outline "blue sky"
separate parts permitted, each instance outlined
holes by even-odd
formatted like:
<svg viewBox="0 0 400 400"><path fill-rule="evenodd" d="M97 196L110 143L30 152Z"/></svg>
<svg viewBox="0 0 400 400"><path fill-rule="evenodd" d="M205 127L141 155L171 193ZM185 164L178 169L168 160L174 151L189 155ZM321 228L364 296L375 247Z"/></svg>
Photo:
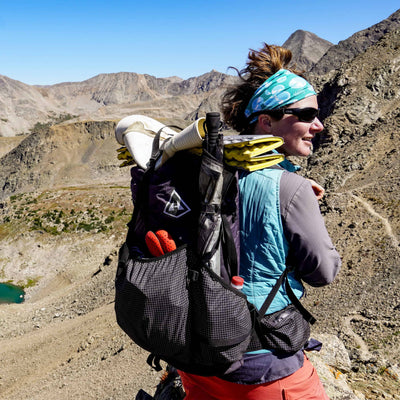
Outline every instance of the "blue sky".
<svg viewBox="0 0 400 400"><path fill-rule="evenodd" d="M82 81L98 74L124 71L149 74L158 77L178 76L185 79L203 74L213 69L227 73L229 66L243 68L249 48L259 48L263 42L281 45L297 29L307 30L335 44L357 32L383 20L400 8L399 0L330 0L324 1L292 0L278 1L196 0L178 1L142 0L138 1L104 0L69 0L65 1L53 0L0 0L0 74L30 84L51 84L69 81Z"/></svg>

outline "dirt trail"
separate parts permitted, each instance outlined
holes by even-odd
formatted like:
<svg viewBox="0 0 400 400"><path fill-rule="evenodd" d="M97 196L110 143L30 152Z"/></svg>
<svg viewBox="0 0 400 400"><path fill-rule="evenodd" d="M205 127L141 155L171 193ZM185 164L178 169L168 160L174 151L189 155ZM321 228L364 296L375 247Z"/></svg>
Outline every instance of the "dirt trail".
<svg viewBox="0 0 400 400"><path fill-rule="evenodd" d="M394 248L396 248L400 253L399 241L398 241L396 236L393 232L392 228L387 218L384 217L375 211L373 207L366 201L362 198L356 195L352 194L351 193L352 198L353 198L358 202L363 205L368 212L369 213L373 216L379 219L382 223L387 234L390 238L392 242Z"/></svg>
<svg viewBox="0 0 400 400"><path fill-rule="evenodd" d="M345 333L354 340L355 343L358 347L363 359L369 359L370 352L368 346L365 342L360 335L359 335L352 329L351 322L356 320L359 321L364 321L367 319L363 317L358 315L351 315L343 319L343 326L345 329Z"/></svg>

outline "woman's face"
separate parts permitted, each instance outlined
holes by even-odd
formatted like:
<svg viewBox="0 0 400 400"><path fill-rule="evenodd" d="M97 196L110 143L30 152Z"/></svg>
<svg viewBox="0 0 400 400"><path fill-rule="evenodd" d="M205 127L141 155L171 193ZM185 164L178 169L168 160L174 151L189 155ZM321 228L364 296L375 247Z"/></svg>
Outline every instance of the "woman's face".
<svg viewBox="0 0 400 400"><path fill-rule="evenodd" d="M302 122L294 115L288 114L284 114L283 118L279 120L275 120L268 116L269 120L268 134L281 137L284 139L284 143L278 150L289 156L306 156L310 155L312 148L312 140L315 136L315 135L323 130L323 126L317 117L311 122ZM313 95L290 105L286 108L305 108L307 107L318 108L317 97ZM259 125L265 127L265 120L263 124L261 117L259 120Z"/></svg>

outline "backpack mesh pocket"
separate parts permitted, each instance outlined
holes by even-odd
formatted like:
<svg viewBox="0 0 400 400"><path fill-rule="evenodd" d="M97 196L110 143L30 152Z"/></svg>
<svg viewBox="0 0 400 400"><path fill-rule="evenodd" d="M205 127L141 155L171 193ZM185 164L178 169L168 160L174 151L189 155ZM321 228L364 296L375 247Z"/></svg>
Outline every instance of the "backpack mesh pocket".
<svg viewBox="0 0 400 400"><path fill-rule="evenodd" d="M233 289L218 276L206 267L201 266L198 280L192 283L191 287L193 322L192 328L195 335L200 357L206 360L212 365L215 363L231 363L241 359L241 355L246 351L250 342L252 330L252 321L245 295L238 291Z"/></svg>
<svg viewBox="0 0 400 400"><path fill-rule="evenodd" d="M162 257L131 260L129 259L122 274L116 281L116 294L115 309L118 323L125 332L140 346L147 350L156 354L163 354L167 357L185 353L185 349L190 348L190 330L189 297L187 291L187 257L186 248L181 248Z"/></svg>
<svg viewBox="0 0 400 400"><path fill-rule="evenodd" d="M310 326L301 313L295 306L291 304L283 309L274 313L265 315L258 323L257 329L259 339L263 346L265 348L285 353L293 353L303 348L310 336Z"/></svg>
<svg viewBox="0 0 400 400"><path fill-rule="evenodd" d="M252 333L252 320L245 296L228 285L220 278L203 265L191 249L184 246L161 257L145 259L128 260L118 270L116 281L116 294L115 309L118 323L136 344L179 369L191 373L202 375L222 374L234 364L241 360L248 347Z"/></svg>

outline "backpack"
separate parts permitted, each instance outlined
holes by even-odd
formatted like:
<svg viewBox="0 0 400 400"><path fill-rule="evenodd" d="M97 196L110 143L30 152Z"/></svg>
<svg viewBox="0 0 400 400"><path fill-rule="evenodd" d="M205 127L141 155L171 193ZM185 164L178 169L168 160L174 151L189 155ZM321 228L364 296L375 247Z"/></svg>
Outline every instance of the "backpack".
<svg viewBox="0 0 400 400"><path fill-rule="evenodd" d="M275 349L282 352L294 352L300 349L309 338L309 323L314 319L301 305L291 290L286 278L288 269L282 274L259 312L247 300L245 295L229 283L233 276L239 275L240 255L238 169L224 164L224 136L219 132L220 122L218 113L208 113L205 119L206 133L200 156L189 150L179 151L158 168L157 163L162 153L159 143L161 131L154 138L151 158L145 170L137 166L132 169L134 209L126 240L120 250L116 281L115 311L118 324L139 346L150 352L148 363L159 370L161 360L185 372L206 376L222 375L239 367L245 352L262 348ZM155 257L149 252L148 232L158 232L165 231L177 246L173 250ZM278 313L264 315L276 292L284 282L293 304Z"/></svg>

